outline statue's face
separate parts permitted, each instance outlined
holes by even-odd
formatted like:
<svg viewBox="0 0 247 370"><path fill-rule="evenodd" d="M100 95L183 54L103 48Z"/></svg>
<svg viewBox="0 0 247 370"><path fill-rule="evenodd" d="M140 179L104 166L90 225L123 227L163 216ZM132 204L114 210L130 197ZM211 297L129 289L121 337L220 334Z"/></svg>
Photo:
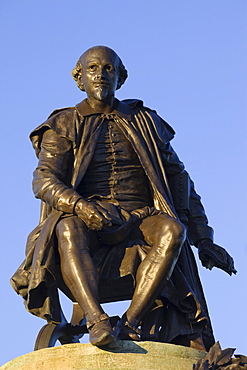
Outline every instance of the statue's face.
<svg viewBox="0 0 247 370"><path fill-rule="evenodd" d="M93 48L84 53L81 59L81 61L83 68L82 77L81 79L88 97L101 101L106 102L114 95L116 90L119 76L118 69L119 60L116 54L111 50L107 48Z"/></svg>

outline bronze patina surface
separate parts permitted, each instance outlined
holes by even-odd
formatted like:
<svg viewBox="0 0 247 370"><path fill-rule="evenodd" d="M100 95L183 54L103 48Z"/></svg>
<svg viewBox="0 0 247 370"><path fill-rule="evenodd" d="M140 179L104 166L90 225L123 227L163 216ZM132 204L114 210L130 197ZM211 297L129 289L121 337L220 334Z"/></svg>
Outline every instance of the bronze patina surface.
<svg viewBox="0 0 247 370"><path fill-rule="evenodd" d="M121 101L115 98L115 92L126 80L127 72L119 56L112 50L103 46L96 46L86 51L80 58L72 74L78 86L88 97L74 107L54 111L47 120L33 131L30 137L39 162L34 174L33 189L35 196L42 200L41 222L28 238L25 260L12 278L12 286L24 298L28 311L45 319L53 325L63 322L57 292L60 288L72 301L77 303L77 313L71 323L78 325L84 316L92 345L103 346L117 339L126 340L149 340L182 345L207 350L215 343L206 304L191 246L197 246L202 265L207 268L218 267L230 274L236 273L231 256L221 247L213 243L213 231L209 224L202 204L191 179L170 143L175 134L171 126L139 100L132 99ZM131 303L126 312L116 325L110 322L100 303L131 298ZM63 332L61 342L74 341L74 335Z"/></svg>

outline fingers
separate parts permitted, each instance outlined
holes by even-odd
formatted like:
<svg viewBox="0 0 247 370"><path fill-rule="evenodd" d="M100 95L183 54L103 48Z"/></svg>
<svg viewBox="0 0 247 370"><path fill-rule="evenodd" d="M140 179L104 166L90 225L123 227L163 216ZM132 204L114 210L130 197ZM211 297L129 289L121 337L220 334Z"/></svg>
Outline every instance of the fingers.
<svg viewBox="0 0 247 370"><path fill-rule="evenodd" d="M232 273L235 274L237 273L237 271L234 267L234 262L233 258L229 255L229 264L228 262L229 269L228 267L229 272L227 272L231 275Z"/></svg>
<svg viewBox="0 0 247 370"><path fill-rule="evenodd" d="M108 226L111 226L112 224L112 218L108 212L108 211L101 207L102 206L96 205L96 207L98 211L99 215L103 216L103 219Z"/></svg>
<svg viewBox="0 0 247 370"><path fill-rule="evenodd" d="M85 203L84 203L82 207L78 208L77 209L77 214L85 223L88 227L89 229L97 231L102 230L105 225L110 226L111 226L110 218L104 210L91 203L87 202Z"/></svg>
<svg viewBox="0 0 247 370"><path fill-rule="evenodd" d="M205 265L206 268L210 270L212 270L212 269L215 265L214 261L211 259L209 259Z"/></svg>
<svg viewBox="0 0 247 370"><path fill-rule="evenodd" d="M83 219L83 220L90 229L93 230L98 231L103 229L104 225L105 225L109 222L103 218L99 213L95 212L88 215L90 216Z"/></svg>

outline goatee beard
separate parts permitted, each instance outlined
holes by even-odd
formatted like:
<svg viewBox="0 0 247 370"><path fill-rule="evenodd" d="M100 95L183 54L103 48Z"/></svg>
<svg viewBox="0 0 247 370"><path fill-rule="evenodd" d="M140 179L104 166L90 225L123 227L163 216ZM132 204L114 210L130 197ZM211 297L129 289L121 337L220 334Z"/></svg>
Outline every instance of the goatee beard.
<svg viewBox="0 0 247 370"><path fill-rule="evenodd" d="M96 99L100 101L104 100L108 95L108 89L106 87L102 86L97 86L99 87L95 88L94 93Z"/></svg>

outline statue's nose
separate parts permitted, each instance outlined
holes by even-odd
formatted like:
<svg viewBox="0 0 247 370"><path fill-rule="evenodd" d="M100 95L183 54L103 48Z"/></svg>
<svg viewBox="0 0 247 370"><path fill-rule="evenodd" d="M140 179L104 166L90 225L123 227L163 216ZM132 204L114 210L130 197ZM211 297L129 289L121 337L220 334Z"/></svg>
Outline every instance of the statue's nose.
<svg viewBox="0 0 247 370"><path fill-rule="evenodd" d="M101 78L105 78L106 76L106 71L103 67L101 68L100 69L98 73L98 76Z"/></svg>

